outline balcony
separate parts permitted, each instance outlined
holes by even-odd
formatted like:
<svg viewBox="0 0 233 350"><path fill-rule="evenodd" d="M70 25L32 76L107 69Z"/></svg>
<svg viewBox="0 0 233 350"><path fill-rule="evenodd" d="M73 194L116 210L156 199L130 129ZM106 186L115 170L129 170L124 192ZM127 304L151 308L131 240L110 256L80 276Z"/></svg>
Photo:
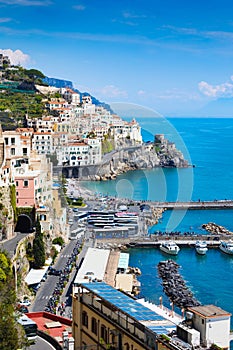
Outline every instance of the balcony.
<svg viewBox="0 0 233 350"><path fill-rule="evenodd" d="M135 341L140 344L144 349L157 350L157 335L144 326L144 325L135 319L126 314L115 306L114 305L110 305L102 299L90 293L82 293L80 298L80 302L85 305L91 310L95 313L99 315L108 322L111 322L114 330L115 331L122 333L130 334L132 338L135 338Z"/></svg>

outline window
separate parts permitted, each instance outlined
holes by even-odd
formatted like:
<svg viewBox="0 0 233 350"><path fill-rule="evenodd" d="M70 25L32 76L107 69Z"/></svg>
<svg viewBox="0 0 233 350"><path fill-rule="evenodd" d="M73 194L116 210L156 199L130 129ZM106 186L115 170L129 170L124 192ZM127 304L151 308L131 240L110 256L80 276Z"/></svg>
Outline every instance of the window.
<svg viewBox="0 0 233 350"><path fill-rule="evenodd" d="M91 331L95 334L97 335L97 322L95 318L93 317L92 316L91 327Z"/></svg>
<svg viewBox="0 0 233 350"><path fill-rule="evenodd" d="M27 148L23 148L23 155L27 155Z"/></svg>
<svg viewBox="0 0 233 350"><path fill-rule="evenodd" d="M8 145L8 138L5 138L5 144Z"/></svg>
<svg viewBox="0 0 233 350"><path fill-rule="evenodd" d="M18 187L18 181L16 181L16 187Z"/></svg>
<svg viewBox="0 0 233 350"><path fill-rule="evenodd" d="M88 329L88 317L87 312L83 311L82 314L82 325L86 326Z"/></svg>
<svg viewBox="0 0 233 350"><path fill-rule="evenodd" d="M107 344L108 340L107 333L107 328L103 325L101 325L101 332L100 336Z"/></svg>
<svg viewBox="0 0 233 350"><path fill-rule="evenodd" d="M23 185L24 187L28 187L28 180L24 180L24 184Z"/></svg>
<svg viewBox="0 0 233 350"><path fill-rule="evenodd" d="M11 138L11 144L14 145L15 145L15 138Z"/></svg>
<svg viewBox="0 0 233 350"><path fill-rule="evenodd" d="M15 155L15 148L11 148L11 155Z"/></svg>

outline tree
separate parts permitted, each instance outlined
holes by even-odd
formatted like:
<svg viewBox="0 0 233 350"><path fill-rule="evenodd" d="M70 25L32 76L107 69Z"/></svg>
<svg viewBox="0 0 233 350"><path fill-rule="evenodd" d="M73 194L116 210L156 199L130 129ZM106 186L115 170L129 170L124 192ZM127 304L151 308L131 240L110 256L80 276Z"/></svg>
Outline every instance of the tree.
<svg viewBox="0 0 233 350"><path fill-rule="evenodd" d="M32 69L28 70L25 70L25 74L34 81L37 79L41 79L45 78L45 75L40 71L36 69Z"/></svg>
<svg viewBox="0 0 233 350"><path fill-rule="evenodd" d="M62 237L61 236L59 237L54 238L52 242L53 244L57 244L61 246L63 246L65 242L64 241Z"/></svg>
<svg viewBox="0 0 233 350"><path fill-rule="evenodd" d="M40 268L44 266L45 262L45 250L43 238L43 234L41 231L41 227L38 217L36 223L36 228L35 237L33 241L33 249L34 263L34 267L36 268Z"/></svg>
<svg viewBox="0 0 233 350"><path fill-rule="evenodd" d="M10 259L5 252L0 251L1 260L0 261L0 265L1 273L5 273L5 278L0 280L0 344L1 350L16 350L24 347L26 343L24 334L22 327L18 324L14 314L15 308L16 299L15 288L15 283Z"/></svg>

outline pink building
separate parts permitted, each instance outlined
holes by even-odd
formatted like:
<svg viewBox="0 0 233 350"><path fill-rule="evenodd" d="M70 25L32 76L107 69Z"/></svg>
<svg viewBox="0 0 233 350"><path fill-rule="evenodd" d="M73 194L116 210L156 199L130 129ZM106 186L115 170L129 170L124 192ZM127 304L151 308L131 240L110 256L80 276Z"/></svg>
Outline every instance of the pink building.
<svg viewBox="0 0 233 350"><path fill-rule="evenodd" d="M37 204L36 203L35 192L35 180L36 182L35 176L30 176L24 175L24 177L20 176L16 176L15 178L16 190L16 201L17 207L32 207Z"/></svg>

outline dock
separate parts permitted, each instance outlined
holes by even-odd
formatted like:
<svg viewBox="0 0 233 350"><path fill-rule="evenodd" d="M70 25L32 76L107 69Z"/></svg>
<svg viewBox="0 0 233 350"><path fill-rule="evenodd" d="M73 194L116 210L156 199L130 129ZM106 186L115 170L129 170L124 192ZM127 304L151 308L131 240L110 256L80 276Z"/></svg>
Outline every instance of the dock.
<svg viewBox="0 0 233 350"><path fill-rule="evenodd" d="M221 235L223 234L215 235L199 235L201 234L185 235L182 234L178 235L160 235L152 234L151 236L137 237L130 237L124 238L118 239L120 238L95 239L95 245L107 248L108 247L117 249L122 248L141 248L145 247L149 248L152 247L159 248L161 243L170 240L175 242L178 246L183 247L194 247L197 240L206 241L208 248L218 248L221 242L222 241L226 241L233 240L233 235Z"/></svg>
<svg viewBox="0 0 233 350"><path fill-rule="evenodd" d="M170 210L174 210L172 209L179 210L192 210L197 209L195 210L212 209L233 209L233 200L229 200L225 199L225 200L204 201L198 201L178 202L180 201L174 202L162 202L156 201L158 202L152 201L145 201L145 204L147 204L155 207Z"/></svg>

